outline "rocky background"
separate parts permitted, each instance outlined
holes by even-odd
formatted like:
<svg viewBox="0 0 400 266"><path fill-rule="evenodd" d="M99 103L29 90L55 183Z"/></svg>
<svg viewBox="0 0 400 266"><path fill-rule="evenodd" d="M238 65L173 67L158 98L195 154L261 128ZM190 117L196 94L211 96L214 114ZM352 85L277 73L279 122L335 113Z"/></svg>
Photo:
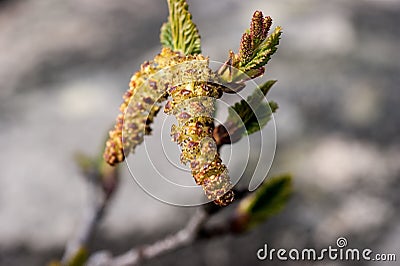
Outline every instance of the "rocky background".
<svg viewBox="0 0 400 266"><path fill-rule="evenodd" d="M273 248L294 248L315 247L319 249L335 244L337 238L343 236L348 239L350 247L369 248L376 252L393 253L400 259L400 198L398 193L400 182L400 51L400 2L396 0L356 0L352 1L284 0L257 1L221 0L189 0L190 9L202 35L203 52L215 60L224 61L229 49L237 50L241 34L247 27L252 14L257 9L273 17L276 25L281 25L285 32L278 52L269 65L266 77L280 80L269 96L281 105L275 118L278 132L277 152L271 173L291 172L294 177L295 194L285 210L262 226L243 236L232 236L200 243L144 263L150 265L263 265L256 257L256 251L266 243ZM159 27L167 18L167 4L160 0L125 1L121 0L13 1L0 1L0 265L43 265L51 259L61 257L65 242L74 234L87 200L87 188L73 160L74 152L81 151L93 155L103 148L104 138L117 113L122 94L132 74L144 60L152 58L159 50ZM150 197L138 187L124 167L121 187L113 201L92 249L109 249L118 254L139 243L147 243L179 229L193 212L192 208L180 208L164 204ZM354 262L336 262L329 265L354 265ZM273 265L291 265L295 263L274 261Z"/></svg>

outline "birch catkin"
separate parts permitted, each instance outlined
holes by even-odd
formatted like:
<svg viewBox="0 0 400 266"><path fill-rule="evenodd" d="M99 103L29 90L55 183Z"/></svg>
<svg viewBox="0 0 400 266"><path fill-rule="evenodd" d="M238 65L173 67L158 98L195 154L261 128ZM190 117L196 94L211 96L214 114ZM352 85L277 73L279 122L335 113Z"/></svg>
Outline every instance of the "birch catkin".
<svg viewBox="0 0 400 266"><path fill-rule="evenodd" d="M194 178L197 184L202 186L207 197L220 205L226 205L233 201L232 185L229 178L226 166L222 162L216 147L212 134L214 126L215 99L222 96L222 88L218 83L217 78L210 69L208 65L208 59L201 55L184 55L179 52L175 52L168 48L164 48L160 54L155 57L153 61L143 63L140 70L134 74L129 85L129 89L124 95L115 127L109 134L110 138L107 142L104 157L109 164L114 165L123 161L128 154L134 152L136 146L143 142L144 135L151 133L150 125L160 109L160 104L169 96L171 100L165 105L165 113L176 116L177 124L172 127L171 132L172 139L181 147L181 162L190 166Z"/></svg>

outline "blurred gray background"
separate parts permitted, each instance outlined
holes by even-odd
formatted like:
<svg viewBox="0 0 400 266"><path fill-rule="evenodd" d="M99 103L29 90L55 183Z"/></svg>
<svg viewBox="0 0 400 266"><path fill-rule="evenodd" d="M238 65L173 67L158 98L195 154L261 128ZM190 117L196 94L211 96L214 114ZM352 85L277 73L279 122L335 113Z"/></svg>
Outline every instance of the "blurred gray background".
<svg viewBox="0 0 400 266"><path fill-rule="evenodd" d="M218 61L224 61L230 48L237 51L241 35L248 26L253 12L258 9L273 17L275 24L283 26L284 34L278 52L270 63L264 79L279 79L268 98L278 101L280 108L275 116L278 133L277 155L270 173L291 172L294 176L295 193L287 208L262 226L243 236L230 236L196 244L145 263L151 265L267 265L257 261L256 251L266 243L273 248L294 248L315 247L319 249L335 244L337 237L345 236L351 247L370 248L376 252L396 253L399 261L400 235L399 187L400 183L400 26L400 1L396 0L272 0L266 1L212 0L189 0L190 10L202 36L203 53ZM103 148L105 135L114 120L130 77L144 60L151 59L159 50L159 28L167 16L167 4L161 0L128 1L124 0L14 1L0 1L0 265L43 265L51 259L60 257L65 243L74 234L87 202L87 187L73 160L73 155L77 150L93 155ZM139 243L148 243L182 227L193 212L193 208L181 208L163 204L150 197L137 186L124 167L121 187L113 201L93 245L94 250L109 249L118 254ZM301 265L305 263L274 262L268 265ZM344 261L329 265L346 265Z"/></svg>

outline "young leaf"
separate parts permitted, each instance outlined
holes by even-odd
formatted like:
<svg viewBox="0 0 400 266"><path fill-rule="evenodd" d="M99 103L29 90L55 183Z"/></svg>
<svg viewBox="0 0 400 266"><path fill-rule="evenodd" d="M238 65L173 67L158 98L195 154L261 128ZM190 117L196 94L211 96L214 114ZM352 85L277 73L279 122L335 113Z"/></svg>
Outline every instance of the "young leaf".
<svg viewBox="0 0 400 266"><path fill-rule="evenodd" d="M244 231L249 229L263 222L270 217L283 209L287 202L292 192L292 179L290 174L286 174L268 180L259 188L253 193L248 196L241 201L237 209L236 217L241 217L241 229Z"/></svg>
<svg viewBox="0 0 400 266"><path fill-rule="evenodd" d="M243 88L244 84L247 80L256 78L260 76L264 73L266 64L267 64L271 57L277 50L282 32L280 27L276 27L274 31L268 36L268 34L272 24L272 18L268 16L264 17L262 11L256 11L253 15L250 27L242 36L238 54L229 53L229 58L225 64L217 71L222 80L234 87L233 84L237 84L237 88ZM232 71L232 67L237 71Z"/></svg>
<svg viewBox="0 0 400 266"><path fill-rule="evenodd" d="M246 131L247 135L253 134L254 133L260 130L270 121L271 117L271 113L276 111L275 110L277 109L277 103L273 101L269 102L268 103L268 104L264 103L260 104L259 108L257 108L256 113L258 114L258 118L254 115L252 115L245 125L246 127ZM276 107L276 109L273 109L273 107Z"/></svg>
<svg viewBox="0 0 400 266"><path fill-rule="evenodd" d="M168 22L167 22L163 24L161 28L160 39L161 44L166 48L174 49L173 44L173 42L171 30L171 24Z"/></svg>
<svg viewBox="0 0 400 266"><path fill-rule="evenodd" d="M243 131L243 134L247 134L249 135L258 131L264 127L271 118L271 113L276 111L278 107L276 103L274 102L267 103L263 102L264 96L268 93L271 88L276 82L276 80L270 80L263 84L260 88L260 90L257 90L245 100L242 100L231 107L228 110L229 115L226 124L232 125L230 129L231 131L235 126L238 131ZM244 126L246 130L242 128Z"/></svg>
<svg viewBox="0 0 400 266"><path fill-rule="evenodd" d="M161 31L161 43L166 47L168 47L175 51L180 51L186 55L193 54L197 54L201 53L201 49L200 36L197 29L196 25L192 22L192 17L188 10L188 6L185 0L168 0L169 11L169 15L168 22L163 25Z"/></svg>
<svg viewBox="0 0 400 266"><path fill-rule="evenodd" d="M274 31L267 38L263 43L261 43L257 50L254 53L251 60L245 61L243 65L242 63L239 67L239 69L245 73L246 73L252 70L257 69L266 65L270 59L273 54L277 51L281 34L282 34L281 28L280 27L276 27Z"/></svg>

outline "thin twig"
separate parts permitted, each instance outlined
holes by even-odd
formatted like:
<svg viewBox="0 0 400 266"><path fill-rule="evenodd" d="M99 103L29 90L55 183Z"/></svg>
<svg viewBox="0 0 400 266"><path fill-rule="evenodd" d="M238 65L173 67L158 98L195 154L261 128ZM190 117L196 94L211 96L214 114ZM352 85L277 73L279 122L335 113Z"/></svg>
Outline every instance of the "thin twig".
<svg viewBox="0 0 400 266"><path fill-rule="evenodd" d="M135 265L142 261L156 257L169 251L175 250L181 247L186 246L196 240L203 225L208 220L209 214L202 208L198 208L185 227L176 233L158 241L152 244L134 248L123 254L113 258L109 256L107 252L101 252L93 254L89 259L88 264L90 266L101 266L105 265L114 266L122 266Z"/></svg>
<svg viewBox="0 0 400 266"><path fill-rule="evenodd" d="M168 252L181 248L201 239L208 239L225 235L232 233L231 220L214 226L206 229L205 225L209 218L224 208L216 205L212 202L209 203L198 208L184 228L172 235L168 236L149 245L140 246L132 249L121 255L113 257L109 251L100 251L93 254L89 259L87 265L90 266L128 266L135 265L146 260L151 259ZM244 197L249 194L248 190L234 190L239 199Z"/></svg>
<svg viewBox="0 0 400 266"><path fill-rule="evenodd" d="M96 227L103 215L108 202L109 197L106 196L103 191L99 184L95 173L93 173L92 178L87 177L89 186L88 191L89 203L85 212L81 223L75 236L67 243L65 251L62 260L63 265L67 264L81 249L87 247L88 244L94 233Z"/></svg>

